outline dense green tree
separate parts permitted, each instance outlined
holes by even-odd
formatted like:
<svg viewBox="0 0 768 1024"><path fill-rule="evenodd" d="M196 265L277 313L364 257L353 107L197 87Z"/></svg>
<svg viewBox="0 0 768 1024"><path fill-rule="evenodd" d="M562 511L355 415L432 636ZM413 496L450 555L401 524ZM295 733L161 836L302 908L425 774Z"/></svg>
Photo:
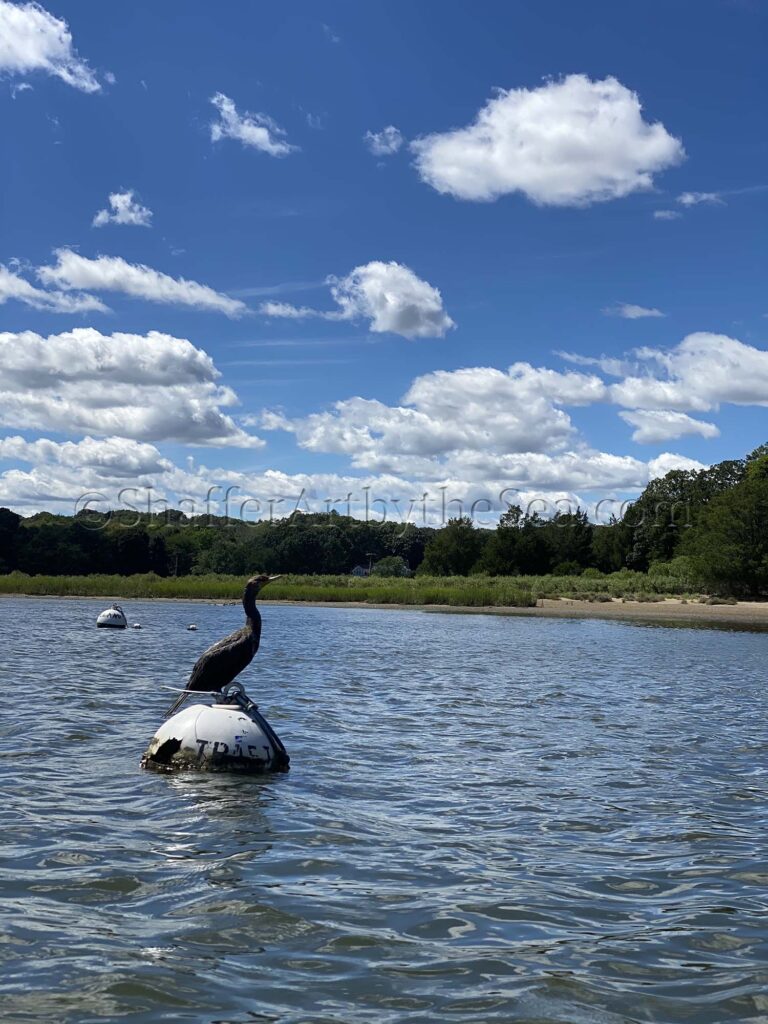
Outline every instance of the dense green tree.
<svg viewBox="0 0 768 1024"><path fill-rule="evenodd" d="M695 526L686 537L682 547L683 553L690 556L696 574L706 586L729 594L759 596L768 593L768 455L758 455L749 463L743 480L711 501L701 513Z"/></svg>
<svg viewBox="0 0 768 1024"><path fill-rule="evenodd" d="M423 561L426 544L435 531L425 528L421 528L410 524L405 527L393 524L390 539L390 549L392 554L402 557L411 571L416 570Z"/></svg>
<svg viewBox="0 0 768 1024"><path fill-rule="evenodd" d="M424 559L419 570L421 574L441 576L468 575L478 561L485 539L468 516L451 519L443 529L435 533L425 548Z"/></svg>
<svg viewBox="0 0 768 1024"><path fill-rule="evenodd" d="M519 574L519 567L517 559L517 550L522 514L522 509L518 506L510 506L506 512L501 515L497 529L491 534L486 543L478 564L478 569L494 576L505 576Z"/></svg>
<svg viewBox="0 0 768 1024"><path fill-rule="evenodd" d="M290 524L280 528L280 535L275 547L275 571L286 573L335 574L347 573L351 568L351 544L348 537L342 529L335 525L319 525L294 523L292 529Z"/></svg>
<svg viewBox="0 0 768 1024"><path fill-rule="evenodd" d="M590 564L592 552L593 529L586 512L578 508L574 513L557 513L549 522L545 529L551 560L554 565L574 562L578 569L584 568Z"/></svg>
<svg viewBox="0 0 768 1024"><path fill-rule="evenodd" d="M698 516L709 502L737 485L744 477L746 462L741 460L729 460L700 471L673 470L663 477L650 482L638 500L631 505L623 519L623 527L630 532L631 543L626 556L626 563L629 568L646 571L652 562L668 561L676 554L683 537L695 524Z"/></svg>
<svg viewBox="0 0 768 1024"><path fill-rule="evenodd" d="M54 575L81 575L97 571L83 546L81 535L76 524L70 520L64 526L43 520L32 530L19 530L17 535L18 543L16 554L19 569L33 574Z"/></svg>
<svg viewBox="0 0 768 1024"><path fill-rule="evenodd" d="M519 573L523 575L541 575L549 573L552 567L551 548L547 541L546 532L549 524L547 520L535 512L521 519L516 552L516 561Z"/></svg>
<svg viewBox="0 0 768 1024"><path fill-rule="evenodd" d="M0 511L0 573L10 572L16 567L17 553L17 534L22 517L4 506Z"/></svg>
<svg viewBox="0 0 768 1024"><path fill-rule="evenodd" d="M668 560L673 556L684 530L692 524L696 473L684 470L674 470L663 477L650 482L638 500L629 507L624 519L631 532L631 546L627 553L627 564L629 568L646 572L651 562Z"/></svg>
<svg viewBox="0 0 768 1024"><path fill-rule="evenodd" d="M145 573L150 571L151 567L149 548L149 537L146 529L139 526L127 529L116 530L114 534L114 545L115 571L121 575L128 575L134 573Z"/></svg>
<svg viewBox="0 0 768 1024"><path fill-rule="evenodd" d="M745 461L747 467L752 463L759 460L768 455L768 443L763 443L747 455ZM724 463L719 465L725 465Z"/></svg>
<svg viewBox="0 0 768 1024"><path fill-rule="evenodd" d="M183 529L168 532L164 536L167 565L167 575L172 576L185 576L190 574L197 563L202 549L200 542L200 531L185 525Z"/></svg>
<svg viewBox="0 0 768 1024"><path fill-rule="evenodd" d="M166 545L164 536L159 531L155 530L149 535L149 557L150 571L162 577L168 576L168 565Z"/></svg>
<svg viewBox="0 0 768 1024"><path fill-rule="evenodd" d="M625 566L627 553L631 542L630 530L612 516L610 524L595 526L593 530L590 564L602 572L607 573L618 571Z"/></svg>

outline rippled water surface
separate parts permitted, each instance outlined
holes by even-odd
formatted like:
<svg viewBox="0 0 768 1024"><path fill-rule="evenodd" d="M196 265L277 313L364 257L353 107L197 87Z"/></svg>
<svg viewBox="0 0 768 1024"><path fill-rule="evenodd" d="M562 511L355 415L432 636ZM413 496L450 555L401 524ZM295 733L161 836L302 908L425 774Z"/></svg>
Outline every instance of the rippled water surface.
<svg viewBox="0 0 768 1024"><path fill-rule="evenodd" d="M473 1022L768 1021L766 635L615 623L294 607L266 607L262 650L243 678L293 756L290 774L264 778L195 774L165 776L139 771L139 758L172 696L161 685L181 685L200 651L241 622L240 608L177 602L125 602L129 621L141 620L143 630L112 633L93 628L104 601L4 599L0 601L0 793L0 1016L5 1022L176 1021L225 1022Z"/></svg>

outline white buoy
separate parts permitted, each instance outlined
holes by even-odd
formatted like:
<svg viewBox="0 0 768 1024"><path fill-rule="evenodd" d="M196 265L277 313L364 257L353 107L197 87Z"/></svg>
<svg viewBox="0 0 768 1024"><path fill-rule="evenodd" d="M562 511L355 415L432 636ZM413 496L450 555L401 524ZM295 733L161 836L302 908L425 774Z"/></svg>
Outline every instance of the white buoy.
<svg viewBox="0 0 768 1024"><path fill-rule="evenodd" d="M140 623L136 622L132 625L133 630L134 629L141 629L142 627Z"/></svg>
<svg viewBox="0 0 768 1024"><path fill-rule="evenodd" d="M196 624L190 624L186 627L188 631L196 631L198 627L197 626Z"/></svg>
<svg viewBox="0 0 768 1024"><path fill-rule="evenodd" d="M283 744L238 683L232 683L214 705L196 704L182 710L162 724L150 742L141 760L142 768L169 771L186 769L205 770L224 770L257 773L288 770L290 760Z"/></svg>
<svg viewBox="0 0 768 1024"><path fill-rule="evenodd" d="M124 629L127 627L127 622L126 617L121 607L114 603L111 607L103 611L98 615L96 623L97 627L101 628Z"/></svg>

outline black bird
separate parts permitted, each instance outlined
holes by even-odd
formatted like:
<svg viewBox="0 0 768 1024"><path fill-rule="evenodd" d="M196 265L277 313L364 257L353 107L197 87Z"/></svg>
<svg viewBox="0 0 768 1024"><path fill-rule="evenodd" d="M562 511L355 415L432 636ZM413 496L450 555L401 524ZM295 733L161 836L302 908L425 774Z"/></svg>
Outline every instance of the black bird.
<svg viewBox="0 0 768 1024"><path fill-rule="evenodd" d="M246 584L242 601L246 616L246 621L244 626L213 645L203 653L194 666L186 686L186 691L182 693L167 712L166 718L175 713L192 692L221 690L249 665L259 647L261 632L261 617L254 600L262 588L278 576L259 575L249 579Z"/></svg>

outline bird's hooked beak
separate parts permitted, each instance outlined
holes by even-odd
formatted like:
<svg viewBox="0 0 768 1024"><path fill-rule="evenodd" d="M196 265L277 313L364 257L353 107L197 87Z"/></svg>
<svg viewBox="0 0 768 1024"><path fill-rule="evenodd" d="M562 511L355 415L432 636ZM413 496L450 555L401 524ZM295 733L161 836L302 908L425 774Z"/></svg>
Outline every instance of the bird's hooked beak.
<svg viewBox="0 0 768 1024"><path fill-rule="evenodd" d="M280 578L281 574L269 576L265 574L252 577L247 581L243 600L245 601L249 595L254 596L258 595L268 583Z"/></svg>

